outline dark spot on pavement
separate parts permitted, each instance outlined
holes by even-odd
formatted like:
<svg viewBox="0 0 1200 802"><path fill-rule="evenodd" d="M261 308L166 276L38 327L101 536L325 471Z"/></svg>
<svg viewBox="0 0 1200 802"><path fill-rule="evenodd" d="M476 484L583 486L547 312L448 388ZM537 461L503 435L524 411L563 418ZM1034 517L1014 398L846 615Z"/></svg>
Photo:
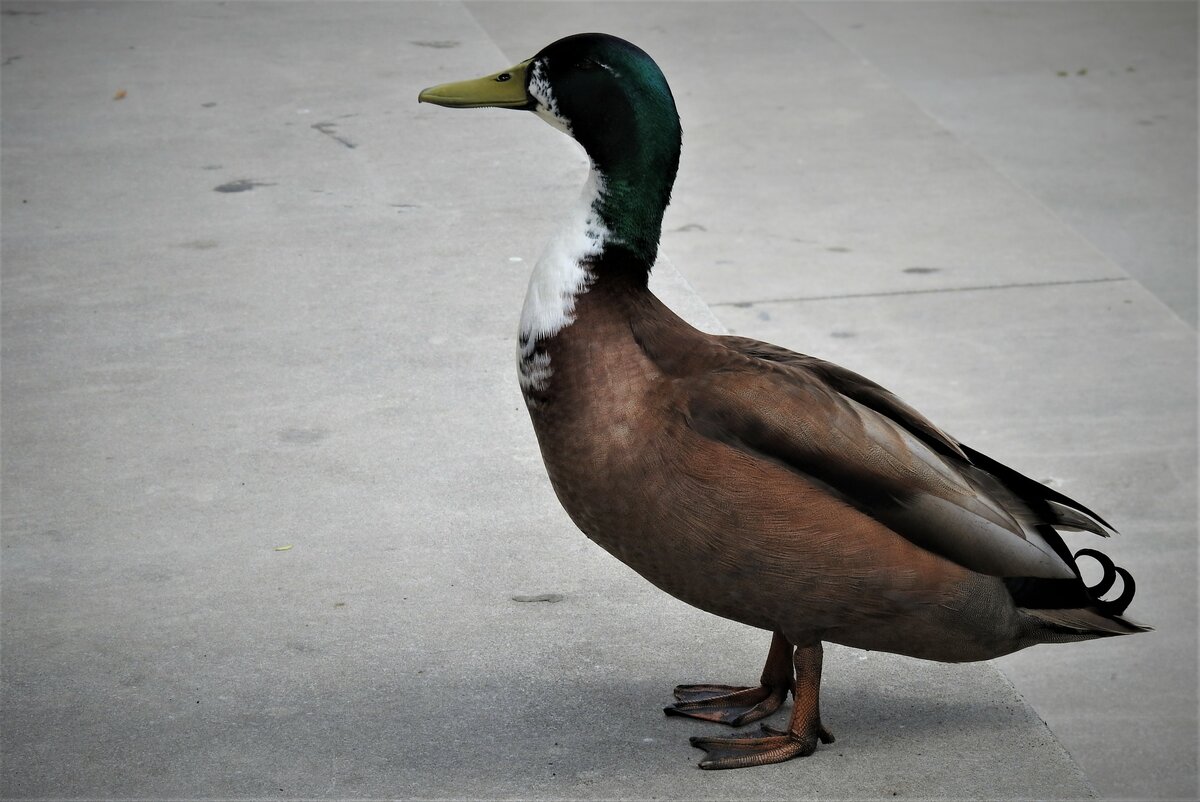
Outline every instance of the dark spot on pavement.
<svg viewBox="0 0 1200 802"><path fill-rule="evenodd" d="M459 46L460 42L456 40L415 40L410 43L420 47L439 49L447 49Z"/></svg>
<svg viewBox="0 0 1200 802"><path fill-rule="evenodd" d="M564 600L564 595L557 593L541 593L543 594L525 595L515 595L510 598L517 602L539 602L556 603Z"/></svg>
<svg viewBox="0 0 1200 802"><path fill-rule="evenodd" d="M213 191L225 193L236 193L248 191L258 187L269 186L274 186L273 183L257 181L252 179L238 179L215 187Z"/></svg>
<svg viewBox="0 0 1200 802"><path fill-rule="evenodd" d="M914 266L902 269L904 273L913 274L929 274L939 272L941 268L920 266Z"/></svg>

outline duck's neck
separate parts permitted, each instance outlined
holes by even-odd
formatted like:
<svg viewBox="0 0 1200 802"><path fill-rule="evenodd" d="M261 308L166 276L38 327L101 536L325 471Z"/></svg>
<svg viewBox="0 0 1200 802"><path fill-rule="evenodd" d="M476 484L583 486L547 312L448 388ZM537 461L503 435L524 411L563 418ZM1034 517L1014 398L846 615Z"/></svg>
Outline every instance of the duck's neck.
<svg viewBox="0 0 1200 802"><path fill-rule="evenodd" d="M654 180L654 171L612 170L611 174L593 163L579 201L536 264L529 283L521 319L520 335L523 351L530 349L538 341L550 338L574 322L576 299L596 283L621 281L635 288L645 288L656 256L663 215L670 191L670 180Z"/></svg>
<svg viewBox="0 0 1200 802"><path fill-rule="evenodd" d="M640 148L623 154L623 158L611 164L600 162L593 163L592 172L600 177L599 184L601 191L595 205L597 214L611 234L608 244L628 251L629 255L645 264L647 276L656 259L664 213L669 201L678 163L677 144L673 153L670 149Z"/></svg>

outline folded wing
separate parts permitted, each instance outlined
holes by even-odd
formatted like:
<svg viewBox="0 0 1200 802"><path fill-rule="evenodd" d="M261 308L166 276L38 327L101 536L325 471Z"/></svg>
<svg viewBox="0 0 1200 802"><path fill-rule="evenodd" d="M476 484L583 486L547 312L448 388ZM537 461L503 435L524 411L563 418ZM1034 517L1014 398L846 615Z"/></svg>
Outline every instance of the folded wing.
<svg viewBox="0 0 1200 802"><path fill-rule="evenodd" d="M1102 521L1079 504L962 446L881 386L836 365L745 338L724 337L716 339L739 355L714 368L683 377L689 423L702 435L783 465L919 546L977 572L1004 577L1076 578L1070 554L1049 525L1106 533Z"/></svg>

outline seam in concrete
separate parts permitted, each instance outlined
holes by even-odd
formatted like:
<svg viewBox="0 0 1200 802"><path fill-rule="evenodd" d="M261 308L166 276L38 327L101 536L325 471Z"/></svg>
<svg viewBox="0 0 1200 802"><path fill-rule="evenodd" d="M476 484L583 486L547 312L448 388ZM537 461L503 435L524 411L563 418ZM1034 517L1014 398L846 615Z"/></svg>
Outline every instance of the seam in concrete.
<svg viewBox="0 0 1200 802"><path fill-rule="evenodd" d="M1121 282L1136 282L1129 276L1118 276L1096 278L1041 282L1022 282L1006 284L888 291L864 293L855 293L763 299L746 301L725 301L710 303L712 307L727 306L739 308L747 308L755 305L864 298L984 291L1091 284Z"/></svg>

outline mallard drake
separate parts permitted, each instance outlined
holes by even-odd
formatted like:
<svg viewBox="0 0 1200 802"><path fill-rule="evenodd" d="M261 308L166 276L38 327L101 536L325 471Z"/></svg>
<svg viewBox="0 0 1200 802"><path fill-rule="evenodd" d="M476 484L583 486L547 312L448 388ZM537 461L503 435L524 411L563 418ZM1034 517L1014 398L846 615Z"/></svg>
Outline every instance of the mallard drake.
<svg viewBox="0 0 1200 802"><path fill-rule="evenodd" d="M588 537L667 593L703 610L774 633L760 686L680 685L666 713L739 726L769 716L793 693L794 707L787 730L691 739L707 753L701 767L717 769L762 765L809 754L834 738L819 716L822 641L940 661L981 661L1041 643L1081 641L1148 630L1121 615L1134 595L1134 578L1097 550L1069 551L1057 528L1108 535L1113 528L1089 508L963 445L883 387L843 367L751 339L705 333L687 324L649 291L648 282L679 161L682 131L671 91L657 64L637 46L609 35L590 33L560 39L526 61L491 76L424 89L418 100L449 107L498 107L531 111L577 140L592 165L580 201L534 267L521 315L517 352L520 384L552 486L569 516ZM1103 579L1089 587L1076 561L1086 555L1103 566ZM1105 599L1120 576L1123 588L1116 599Z"/></svg>

